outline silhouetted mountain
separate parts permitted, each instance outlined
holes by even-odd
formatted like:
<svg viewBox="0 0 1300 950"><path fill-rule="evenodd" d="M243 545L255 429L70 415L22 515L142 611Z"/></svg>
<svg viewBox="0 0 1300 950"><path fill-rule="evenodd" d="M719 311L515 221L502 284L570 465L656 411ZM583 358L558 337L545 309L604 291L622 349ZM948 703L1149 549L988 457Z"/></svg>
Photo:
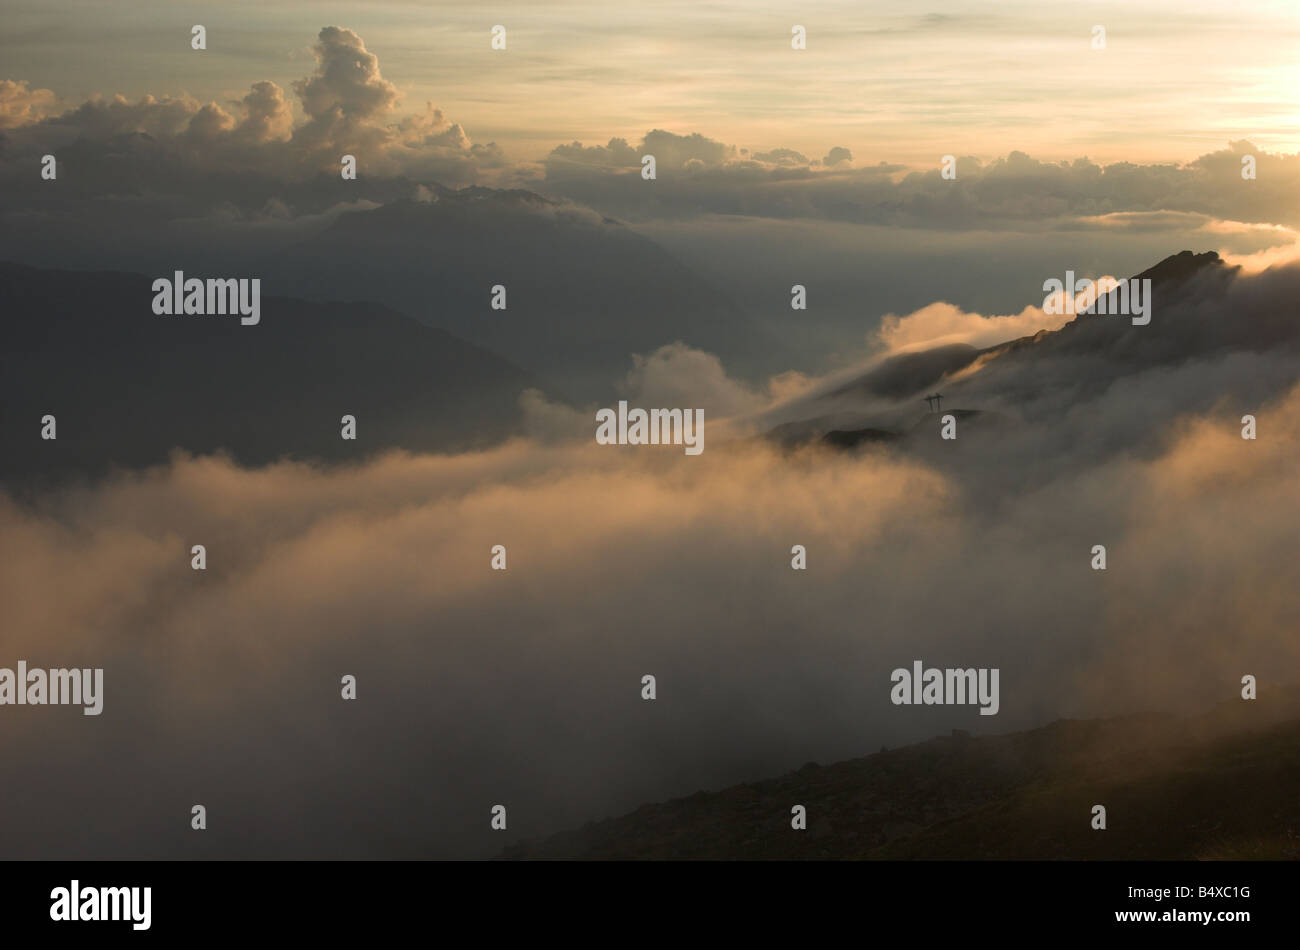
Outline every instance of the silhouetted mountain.
<svg viewBox="0 0 1300 950"><path fill-rule="evenodd" d="M945 395L944 412L1008 405L1030 417L1050 417L1104 395L1119 379L1157 370L1169 371L1189 361L1218 362L1235 353L1295 353L1300 347L1300 268L1285 267L1242 278L1239 268L1227 266L1215 252L1182 251L1135 275L1152 281L1150 323L1134 325L1131 313L1117 314L1119 294L1112 291L1107 313L1081 312L1058 330L1047 330L979 350L967 346L947 345L888 358L851 381L812 395L769 432L769 437L787 446L822 439L832 430L876 429L904 437L926 418L920 395L938 387ZM1278 383L1245 377L1233 381L1253 402L1265 397ZM1183 404L1191 409L1202 396L1211 402L1229 392L1191 392ZM858 442L842 439L829 442L849 448ZM802 408L808 413L801 420L787 418ZM1296 375L1277 374L1283 384Z"/></svg>
<svg viewBox="0 0 1300 950"><path fill-rule="evenodd" d="M1152 313L1149 325L1133 325L1131 316L1117 313L1119 293L1111 291L1105 313L1085 311L1056 331L1044 331L980 351L986 360L1004 357L1032 359L1104 351L1111 361L1152 365L1240 346L1265 348L1300 335L1300 328L1288 319L1267 320L1268 313L1253 314L1247 319L1228 318L1205 321L1201 311L1224 297L1239 269L1225 264L1214 251L1196 254L1186 249L1137 274L1132 280L1152 280ZM1283 318L1287 311L1274 308L1271 313Z"/></svg>
<svg viewBox="0 0 1300 950"><path fill-rule="evenodd" d="M1197 254L1189 250L1184 250L1166 258L1150 268L1136 275L1134 279L1151 279L1155 286L1181 283L1202 270L1212 270L1223 268L1230 272L1237 269L1228 267L1214 250Z"/></svg>
<svg viewBox="0 0 1300 950"><path fill-rule="evenodd" d="M975 737L962 733L823 767L812 763L781 777L639 808L630 814L505 849L507 858L811 859L986 858L1043 859L1276 859L1300 857L1300 802L1294 794L1300 775L1300 695L1293 689L1276 691L1272 699L1236 700L1195 718L1148 714L1096 721L1060 720L1038 729L1001 736ZM1107 829L1092 829L1092 808L1099 803L1107 809ZM807 830L791 828L792 806L806 807Z"/></svg>
<svg viewBox="0 0 1300 950"><path fill-rule="evenodd" d="M549 379L568 395L602 399L631 364L631 356L679 341L722 355L729 366L743 369L751 360L773 355L762 333L735 305L650 240L596 213L563 206L529 192L469 188L432 190L429 201L396 201L378 208L341 215L326 231L266 263L268 284L283 292L313 299L373 299L481 345ZM505 286L507 310L491 309L492 287Z"/></svg>
<svg viewBox="0 0 1300 950"><path fill-rule="evenodd" d="M537 384L526 372L485 350L373 303L325 304L263 296L260 324L243 327L238 316L159 316L152 313L152 277L120 273L52 271L0 263L0 307L7 316L5 345L0 350L0 478L101 473L109 466L136 467L165 461L175 447L198 453L226 449L243 464L260 464L285 456L333 460L356 459L391 447L435 452L494 441L518 430L520 392ZM42 441L40 419L47 413L56 416L58 440ZM345 413L357 417L357 440L342 440L340 419Z"/></svg>

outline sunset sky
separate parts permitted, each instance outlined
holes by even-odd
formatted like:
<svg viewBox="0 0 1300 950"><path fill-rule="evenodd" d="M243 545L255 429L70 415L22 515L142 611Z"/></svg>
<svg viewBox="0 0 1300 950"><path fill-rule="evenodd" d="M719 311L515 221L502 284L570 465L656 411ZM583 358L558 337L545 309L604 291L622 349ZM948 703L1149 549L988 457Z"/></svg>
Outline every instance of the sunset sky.
<svg viewBox="0 0 1300 950"><path fill-rule="evenodd" d="M850 149L859 165L884 161L928 166L944 153L993 157L1015 147L1043 160L1185 161L1244 137L1273 152L1300 149L1300 7L1290 0L1250 2L1057 3L1053 2L815 3L309 3L245 0L216 4L154 0L128 5L5 0L0 52L7 79L23 79L73 103L94 95L188 95L221 103L241 98L252 81L267 79L287 88L313 61L306 24L337 24L361 34L412 112L429 100L477 142L495 141L512 161L538 160L559 143L603 144L615 135L633 142L651 128L696 132L754 151L788 147L818 158L834 145ZM198 22L209 29L207 52L189 50L189 27ZM489 49L489 29L499 23L508 29L507 51ZM790 30L795 23L808 29L808 50L790 50ZM1090 49L1092 26L1106 26L1107 50Z"/></svg>

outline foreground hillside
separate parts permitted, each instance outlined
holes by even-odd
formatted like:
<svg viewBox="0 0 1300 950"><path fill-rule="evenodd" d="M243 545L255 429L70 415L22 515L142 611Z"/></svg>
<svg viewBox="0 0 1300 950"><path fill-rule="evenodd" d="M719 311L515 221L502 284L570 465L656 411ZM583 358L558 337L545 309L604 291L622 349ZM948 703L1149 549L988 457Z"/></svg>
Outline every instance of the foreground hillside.
<svg viewBox="0 0 1300 950"><path fill-rule="evenodd" d="M827 766L808 765L784 776L639 808L631 814L507 849L507 858L794 859L1296 859L1300 853L1300 698L1293 692L1282 699L1239 701L1193 719L1151 714L1096 721L1061 720L1038 729L1003 736L971 737L962 733ZM807 831L791 830L791 807L807 808ZM1091 829L1092 807L1107 807L1107 830Z"/></svg>

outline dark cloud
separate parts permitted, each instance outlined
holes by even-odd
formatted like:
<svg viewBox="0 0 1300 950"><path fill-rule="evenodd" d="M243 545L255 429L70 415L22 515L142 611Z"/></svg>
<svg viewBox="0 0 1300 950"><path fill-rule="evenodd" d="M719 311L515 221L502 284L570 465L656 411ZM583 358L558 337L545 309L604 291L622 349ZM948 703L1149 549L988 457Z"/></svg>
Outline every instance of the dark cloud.
<svg viewBox="0 0 1300 950"><path fill-rule="evenodd" d="M1077 221L1123 212L1193 213L1231 220L1300 226L1300 213L1289 197L1300 188L1300 155L1271 154L1243 140L1184 165L1096 164L1083 157L1072 162L1042 162L1018 151L991 162L958 156L956 180L942 180L937 161L934 170L910 171L883 163L851 169L848 149L834 148L817 164L792 149L780 148L746 154L724 144L696 137L710 146L688 150L699 161L687 164L680 151L668 151L674 161L663 164L653 193L632 186L632 161L611 161L609 148L584 149L578 142L555 150L547 164L544 189L631 219L690 217L711 213L780 218L806 217L863 224L943 228L1071 227ZM1255 156L1257 178L1242 179L1242 157ZM654 153L652 138L667 133L648 133L642 148Z"/></svg>
<svg viewBox="0 0 1300 950"><path fill-rule="evenodd" d="M764 152L757 152L752 155L753 160L775 165L798 166L807 166L811 163L807 157L795 150L786 148L779 148Z"/></svg>
<svg viewBox="0 0 1300 950"><path fill-rule="evenodd" d="M823 157L822 164L828 167L852 161L852 154L850 150L839 146L835 146L830 149L827 155Z"/></svg>
<svg viewBox="0 0 1300 950"><path fill-rule="evenodd" d="M564 161L587 165L626 167L639 166L641 155L622 138L611 138L607 146L591 146L587 147L576 141L570 144L557 146L551 153L551 159L558 161Z"/></svg>

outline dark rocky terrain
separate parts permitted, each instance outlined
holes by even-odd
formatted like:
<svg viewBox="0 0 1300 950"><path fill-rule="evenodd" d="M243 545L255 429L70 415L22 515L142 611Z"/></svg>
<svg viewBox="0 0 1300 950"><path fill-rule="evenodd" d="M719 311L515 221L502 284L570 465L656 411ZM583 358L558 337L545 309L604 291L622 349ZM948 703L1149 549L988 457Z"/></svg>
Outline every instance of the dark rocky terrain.
<svg viewBox="0 0 1300 950"><path fill-rule="evenodd" d="M1267 699L1229 703L1194 718L1149 713L1105 720L1060 720L1035 730L996 736L953 735L826 766L811 764L779 777L646 806L626 815L506 849L505 858L637 859L1298 859L1300 848L1300 689ZM798 803L807 808L807 831L791 829L791 808ZM1096 803L1107 807L1107 830L1091 829L1091 809Z"/></svg>

